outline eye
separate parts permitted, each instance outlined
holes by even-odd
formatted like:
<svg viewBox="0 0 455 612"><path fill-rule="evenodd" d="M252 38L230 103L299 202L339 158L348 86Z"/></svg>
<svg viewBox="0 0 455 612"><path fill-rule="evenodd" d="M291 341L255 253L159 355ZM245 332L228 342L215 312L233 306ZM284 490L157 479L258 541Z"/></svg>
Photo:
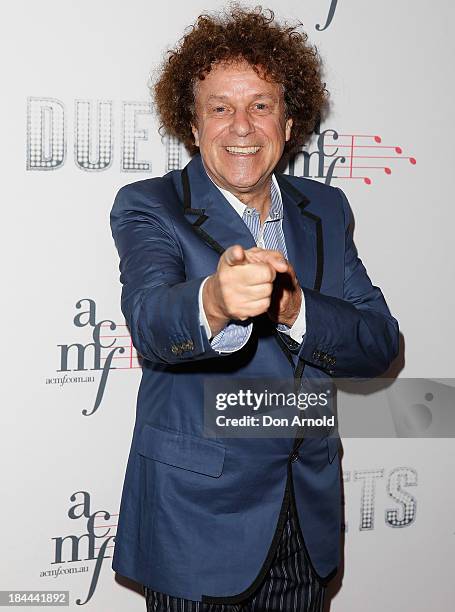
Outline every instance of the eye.
<svg viewBox="0 0 455 612"><path fill-rule="evenodd" d="M255 105L258 111L259 110L265 110L267 107L268 106L264 103L256 103Z"/></svg>
<svg viewBox="0 0 455 612"><path fill-rule="evenodd" d="M225 109L225 107L223 106L218 106L214 108L215 113L222 113Z"/></svg>

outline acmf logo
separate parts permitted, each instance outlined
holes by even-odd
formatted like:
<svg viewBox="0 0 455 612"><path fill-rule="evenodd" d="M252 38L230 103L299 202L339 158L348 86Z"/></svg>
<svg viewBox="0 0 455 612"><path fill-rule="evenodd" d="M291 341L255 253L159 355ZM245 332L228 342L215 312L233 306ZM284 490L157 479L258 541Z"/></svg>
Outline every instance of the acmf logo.
<svg viewBox="0 0 455 612"><path fill-rule="evenodd" d="M67 575L88 572L89 568L87 565L74 565L79 562L88 561L95 561L91 580L85 601L76 598L75 604L80 605L86 604L94 595L104 560L111 558L110 549L114 549L116 521L118 514L111 513L105 510L92 511L90 494L86 491L77 491L71 495L70 501L74 503L68 508L68 518L74 521L82 522L85 532L80 535L70 535L53 537L54 547L54 558L51 564L57 567L54 569L42 571L40 577L45 578L52 577L53 579Z"/></svg>
<svg viewBox="0 0 455 612"><path fill-rule="evenodd" d="M79 300L76 304L76 308L81 310L73 319L74 326L78 328L91 328L92 341L85 344L76 341L70 344L59 344L60 354L60 368L56 371L61 373L72 372L100 371L101 375L92 411L82 409L82 415L87 416L94 414L99 407L103 398L109 373L112 369L120 370L140 368L140 357L133 346L131 338L126 324L117 324L109 319L96 321L96 304L94 300L87 298ZM65 384L65 382L73 382L65 376L47 380L55 384ZM77 367L70 367L70 360L72 365ZM79 382L76 378L75 382Z"/></svg>

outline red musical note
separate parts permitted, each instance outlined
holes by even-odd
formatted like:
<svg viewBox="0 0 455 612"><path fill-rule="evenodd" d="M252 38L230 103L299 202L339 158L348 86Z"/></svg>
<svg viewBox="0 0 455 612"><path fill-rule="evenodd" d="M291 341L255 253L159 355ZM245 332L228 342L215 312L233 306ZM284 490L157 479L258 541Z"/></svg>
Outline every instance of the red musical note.
<svg viewBox="0 0 455 612"><path fill-rule="evenodd" d="M386 145L382 144L382 138L378 135L354 134L338 134L338 138L332 137L332 142L324 142L324 148L335 149L333 155L338 153L344 157L346 161L344 163L340 162L336 167L337 174L335 178L342 179L354 179L361 180L366 184L370 186L373 182L369 172L363 172L359 175L356 171L360 170L365 171L371 171L378 170L383 171L387 176L392 174L391 162L387 165L380 164L384 160L391 160L394 162L398 160L407 160L410 164L415 165L416 161L415 157L402 155L403 151L402 147L395 145ZM344 175L338 173L339 170L346 170L348 174ZM324 165L325 169L330 167L330 163ZM331 158L328 157L329 163Z"/></svg>
<svg viewBox="0 0 455 612"><path fill-rule="evenodd" d="M112 361L115 362L115 369L137 369L141 368L140 361L141 357L134 347L133 344L132 339L126 324L117 324L115 330L109 334L100 334L100 339L105 339L110 338L115 342L105 342L106 346L101 348L101 352L108 352L115 348L122 348L124 349L123 353L118 352L113 356ZM110 329L110 324L105 322L101 327L105 327ZM101 356L102 360L106 359L106 356ZM121 365L116 365L119 361ZM119 343L116 342L121 339Z"/></svg>

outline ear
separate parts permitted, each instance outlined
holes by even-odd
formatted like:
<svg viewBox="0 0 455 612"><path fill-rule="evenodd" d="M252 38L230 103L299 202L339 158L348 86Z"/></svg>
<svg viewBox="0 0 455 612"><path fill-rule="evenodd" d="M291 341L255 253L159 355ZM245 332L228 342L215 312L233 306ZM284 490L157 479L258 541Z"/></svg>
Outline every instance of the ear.
<svg viewBox="0 0 455 612"><path fill-rule="evenodd" d="M191 128L193 135L195 143L195 146L199 146L199 135L197 127L193 124L191 124Z"/></svg>
<svg viewBox="0 0 455 612"><path fill-rule="evenodd" d="M288 141L289 141L291 134L291 130L293 123L293 122L292 118L288 118L286 121L285 130L285 140Z"/></svg>

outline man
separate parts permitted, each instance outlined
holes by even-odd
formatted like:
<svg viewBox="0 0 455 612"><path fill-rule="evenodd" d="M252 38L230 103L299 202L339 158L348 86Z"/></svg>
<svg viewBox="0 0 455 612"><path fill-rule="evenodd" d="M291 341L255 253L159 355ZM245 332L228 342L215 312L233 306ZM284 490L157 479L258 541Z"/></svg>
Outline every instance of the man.
<svg viewBox="0 0 455 612"><path fill-rule="evenodd" d="M339 558L340 520L340 473L337 438L204 438L204 380L217 376L296 378L373 377L385 371L398 352L398 326L387 307L380 289L372 285L353 243L350 213L346 198L340 189L274 172L283 153L302 143L311 131L326 99L317 54L297 30L275 22L272 14L236 8L225 16L202 16L164 65L155 89L155 101L165 129L180 138L195 155L183 170L127 185L118 192L111 215L112 232L121 258L122 306L136 348L143 357L143 374L138 397L136 420L124 485L112 568L144 585L148 610L270 610L322 610L326 582L335 574Z"/></svg>

